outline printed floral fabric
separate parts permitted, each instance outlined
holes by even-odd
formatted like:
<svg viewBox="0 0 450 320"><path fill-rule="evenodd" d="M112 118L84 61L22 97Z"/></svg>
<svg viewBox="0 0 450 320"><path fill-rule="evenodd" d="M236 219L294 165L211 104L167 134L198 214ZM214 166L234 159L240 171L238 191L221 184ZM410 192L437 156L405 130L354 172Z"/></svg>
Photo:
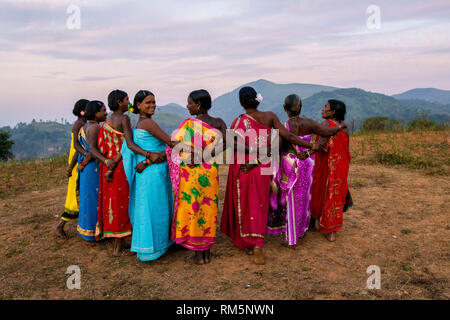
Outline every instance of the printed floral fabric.
<svg viewBox="0 0 450 320"><path fill-rule="evenodd" d="M191 169L186 163L190 155L181 151L180 155L170 148L166 150L174 193L175 202L172 226L171 237L175 242L191 250L201 251L210 249L215 240L217 220L219 185L218 174L218 166L214 159L197 165ZM220 134L216 129L197 119L190 118L184 121L171 137L191 147L198 146L200 151L214 145Z"/></svg>

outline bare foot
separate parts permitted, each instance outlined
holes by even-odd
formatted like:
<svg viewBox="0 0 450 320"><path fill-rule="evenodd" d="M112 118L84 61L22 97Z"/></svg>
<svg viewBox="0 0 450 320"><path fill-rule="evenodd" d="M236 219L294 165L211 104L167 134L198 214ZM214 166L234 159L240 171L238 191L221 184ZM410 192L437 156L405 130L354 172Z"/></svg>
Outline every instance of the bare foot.
<svg viewBox="0 0 450 320"><path fill-rule="evenodd" d="M204 255L203 257L203 252L201 251L196 251L195 253L194 262L198 265L200 265L205 264Z"/></svg>
<svg viewBox="0 0 450 320"><path fill-rule="evenodd" d="M203 259L205 264L210 263L211 261L211 254L210 250L205 250L207 251L203 251Z"/></svg>
<svg viewBox="0 0 450 320"><path fill-rule="evenodd" d="M317 220L315 218L311 217L310 220L308 230L311 231L318 231L317 227L316 226L316 222Z"/></svg>
<svg viewBox="0 0 450 320"><path fill-rule="evenodd" d="M285 241L282 242L282 246L283 246L290 249L295 249L296 247L296 245L289 245L289 243Z"/></svg>
<svg viewBox="0 0 450 320"><path fill-rule="evenodd" d="M263 252L263 249L257 246L255 246L254 249L254 258L253 260L255 264L259 265L263 265L265 264Z"/></svg>
<svg viewBox="0 0 450 320"><path fill-rule="evenodd" d="M328 241L332 242L336 241L336 232L332 232L324 235L326 236L326 237Z"/></svg>
<svg viewBox="0 0 450 320"><path fill-rule="evenodd" d="M123 240L122 238L115 238L114 240L114 244L113 255L116 257L122 256L124 255L122 251L121 253Z"/></svg>
<svg viewBox="0 0 450 320"><path fill-rule="evenodd" d="M61 220L53 227L53 228L56 234L60 237L64 239L68 239L69 238L67 234L65 233L64 229L65 221Z"/></svg>
<svg viewBox="0 0 450 320"><path fill-rule="evenodd" d="M130 240L132 239L128 240L128 238L125 238L122 243L122 248L129 249L131 248L131 242Z"/></svg>

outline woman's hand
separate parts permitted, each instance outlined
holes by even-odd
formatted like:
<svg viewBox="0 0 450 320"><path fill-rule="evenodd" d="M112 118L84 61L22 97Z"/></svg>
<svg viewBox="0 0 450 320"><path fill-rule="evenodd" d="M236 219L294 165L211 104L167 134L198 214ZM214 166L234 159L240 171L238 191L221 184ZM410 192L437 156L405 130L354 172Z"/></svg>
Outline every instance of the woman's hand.
<svg viewBox="0 0 450 320"><path fill-rule="evenodd" d="M321 145L319 143L315 142L313 142L313 147L309 150L314 151L316 152L321 150Z"/></svg>
<svg viewBox="0 0 450 320"><path fill-rule="evenodd" d="M345 122L342 122L338 125L341 130L347 129L348 128Z"/></svg>
<svg viewBox="0 0 450 320"><path fill-rule="evenodd" d="M104 164L109 168L107 169L114 170L117 165L117 163L112 159L106 159L104 162Z"/></svg>
<svg viewBox="0 0 450 320"><path fill-rule="evenodd" d="M141 173L147 168L148 164L147 165L146 161L142 161L140 162L136 165L135 170L137 173Z"/></svg>
<svg viewBox="0 0 450 320"><path fill-rule="evenodd" d="M165 154L164 152L164 156L160 153L153 152L149 155L151 156L148 158L151 163L160 163L164 161L165 159Z"/></svg>
<svg viewBox="0 0 450 320"><path fill-rule="evenodd" d="M108 170L105 174L105 178L107 182L113 182L113 170Z"/></svg>
<svg viewBox="0 0 450 320"><path fill-rule="evenodd" d="M240 169L239 167L239 171L244 172L246 173L250 171L258 166L257 164L241 164Z"/></svg>
<svg viewBox="0 0 450 320"><path fill-rule="evenodd" d="M302 151L304 152L297 153L297 158L300 160L304 160L308 158L309 156L309 155L306 151Z"/></svg>

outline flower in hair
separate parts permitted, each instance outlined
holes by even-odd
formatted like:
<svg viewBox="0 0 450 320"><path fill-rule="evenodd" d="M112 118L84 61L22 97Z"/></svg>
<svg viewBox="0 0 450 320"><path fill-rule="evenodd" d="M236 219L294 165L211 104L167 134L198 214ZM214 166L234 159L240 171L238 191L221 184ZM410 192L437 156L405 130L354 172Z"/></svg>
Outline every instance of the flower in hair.
<svg viewBox="0 0 450 320"><path fill-rule="evenodd" d="M260 103L263 101L263 96L259 93L258 93L255 99L256 100Z"/></svg>
<svg viewBox="0 0 450 320"><path fill-rule="evenodd" d="M80 111L80 115L83 116L85 115L85 112L84 111Z"/></svg>
<svg viewBox="0 0 450 320"><path fill-rule="evenodd" d="M129 112L133 113L134 111L133 105L130 103L128 106L128 108Z"/></svg>

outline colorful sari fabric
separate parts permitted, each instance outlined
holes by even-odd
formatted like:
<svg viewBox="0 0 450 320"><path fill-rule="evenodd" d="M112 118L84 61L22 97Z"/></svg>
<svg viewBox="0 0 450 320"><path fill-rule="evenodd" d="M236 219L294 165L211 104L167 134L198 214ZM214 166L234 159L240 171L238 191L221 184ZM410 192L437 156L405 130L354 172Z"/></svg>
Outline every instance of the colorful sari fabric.
<svg viewBox="0 0 450 320"><path fill-rule="evenodd" d="M269 234L275 234L286 233L286 240L289 245L297 245L297 239L304 236L309 224L310 211L311 189L312 180L314 165L314 155L304 160L299 160L293 153L287 152L283 152L281 156L281 160L279 169L274 178L274 183L279 187L279 194L271 194L271 197L278 196L279 202L276 202L275 208L271 204L271 210L269 214L268 231ZM311 142L312 134L298 137L307 142ZM308 149L299 146L295 146L297 154ZM277 225L278 221L286 223L283 225ZM287 121L285 127L289 130L289 124ZM277 217L280 213L284 218Z"/></svg>
<svg viewBox="0 0 450 320"><path fill-rule="evenodd" d="M243 172L239 170L241 165L236 163L238 154L234 154L234 163L229 165L229 170L225 198L220 231L232 239L235 246L241 249L264 246L264 238L266 234L269 205L269 187L271 179L271 175L263 175L261 170L266 169L270 167L270 163L264 164L260 164L248 172ZM242 115L233 122L231 128L237 132L240 140L243 139L240 134L252 129L260 133L254 139L248 139L248 145L256 148L260 142L263 145L269 145L271 128L264 126L248 115ZM253 160L252 155L246 155L245 159L247 164Z"/></svg>
<svg viewBox="0 0 450 320"><path fill-rule="evenodd" d="M79 194L78 195L79 190L78 185L78 166L76 163L73 169L71 177L69 178L65 203L64 212L61 218L64 221L70 221L78 218L79 212L78 198ZM70 166L73 157L76 152L74 145L74 139L73 132L71 132L71 140L69 156L68 162Z"/></svg>
<svg viewBox="0 0 450 320"><path fill-rule="evenodd" d="M136 154L130 150L125 142L121 151L123 158L123 164L125 172L129 185L129 216L133 230L132 235L131 252L137 252L138 260L145 261L155 260L166 252L168 248L173 242L169 239L170 226L173 210L173 205L172 186L167 162L149 165L142 173L137 173L134 168L138 163L144 161L146 157ZM166 146L163 142L152 135L148 131L141 129L133 128L133 140L138 146L147 151L154 152L163 152Z"/></svg>
<svg viewBox="0 0 450 320"><path fill-rule="evenodd" d="M79 235L86 241L96 241L95 232L96 226L98 219L98 198L99 176L99 166L98 161L90 161L80 173L79 212L79 216L77 230ZM82 147L87 151L89 151L89 147L86 141L85 133L83 128L80 129L79 140ZM84 158L84 156L79 153L78 161L79 165Z"/></svg>
<svg viewBox="0 0 450 320"><path fill-rule="evenodd" d="M342 227L343 219L343 211L345 204L348 191L348 184L347 180L350 161L349 142L349 138L344 131L340 131L334 136L329 138L325 147L325 152L316 153L314 175L312 187L311 212L311 216L319 220L319 229L325 233L330 233L338 230ZM338 126L333 120L326 120L321 123L330 127Z"/></svg>
<svg viewBox="0 0 450 320"><path fill-rule="evenodd" d="M100 169L98 215L98 222L96 230L96 235L98 239L109 237L122 238L131 235L132 229L128 213L128 206L129 188L124 169L123 161L120 161L114 171L113 176L113 182L107 182L105 175L109 168L103 163L99 164ZM124 134L115 130L105 122L99 132L98 144L99 150L106 158L111 159L117 156L121 149L123 144Z"/></svg>
<svg viewBox="0 0 450 320"><path fill-rule="evenodd" d="M219 187L218 164L213 160L203 162L191 169L183 160L191 155L178 155L168 146L166 152L170 170L175 200L171 234L171 239L188 249L198 251L209 250L215 241L217 220ZM194 118L185 120L172 135L173 140L181 141L193 148L196 143L200 150L213 145L220 138L220 132L206 123Z"/></svg>

